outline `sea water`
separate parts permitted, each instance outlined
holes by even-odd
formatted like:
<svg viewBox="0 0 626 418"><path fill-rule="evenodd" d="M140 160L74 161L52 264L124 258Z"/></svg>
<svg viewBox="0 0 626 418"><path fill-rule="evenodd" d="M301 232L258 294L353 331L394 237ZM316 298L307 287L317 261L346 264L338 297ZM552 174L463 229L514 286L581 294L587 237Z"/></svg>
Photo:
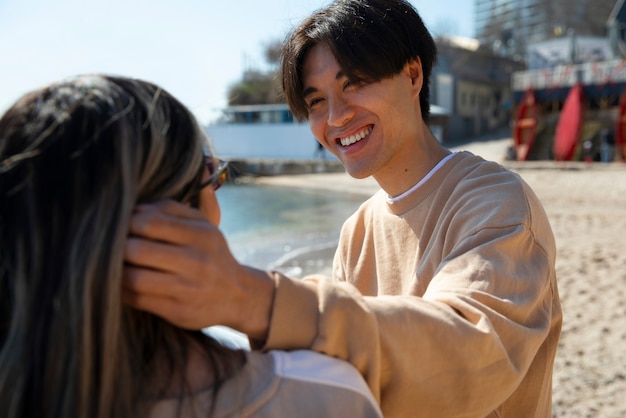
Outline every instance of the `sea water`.
<svg viewBox="0 0 626 418"><path fill-rule="evenodd" d="M365 199L363 196L346 193L250 184L227 184L217 192L222 212L221 228L234 255L241 263L263 269L276 269L296 278L315 273L329 274L341 227L346 218L355 211Z"/></svg>

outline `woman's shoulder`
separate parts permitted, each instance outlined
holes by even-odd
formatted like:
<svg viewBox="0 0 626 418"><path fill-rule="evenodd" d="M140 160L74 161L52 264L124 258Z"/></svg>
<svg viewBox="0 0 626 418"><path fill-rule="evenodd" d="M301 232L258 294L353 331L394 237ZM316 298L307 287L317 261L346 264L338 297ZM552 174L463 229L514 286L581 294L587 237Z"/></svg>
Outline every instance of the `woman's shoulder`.
<svg viewBox="0 0 626 418"><path fill-rule="evenodd" d="M246 352L247 363L238 373L223 383L215 394L213 387L182 398L174 398L162 399L155 404L148 415L152 418L162 418L174 416L178 413L182 416L206 415L211 410L213 417L253 417L258 418L284 416L342 418L348 416L371 417L382 417L379 407L363 378L353 366L341 360L306 350L290 351Z"/></svg>
<svg viewBox="0 0 626 418"><path fill-rule="evenodd" d="M274 370L276 374L284 378L296 379L306 381L312 381L325 384L336 387L344 387L356 391L362 392L364 396L374 399L364 379L354 366L347 362L339 359L308 350L282 351L278 350L274 350L267 353L273 357L275 366Z"/></svg>
<svg viewBox="0 0 626 418"><path fill-rule="evenodd" d="M254 411L250 411L253 416L275 416L279 411L282 416L316 417L320 416L331 417L353 416L374 417L382 416L376 401L360 373L350 364L344 361L308 350L284 351L273 350L267 353L252 352L248 353L248 367L262 371L266 378L269 372L273 377L271 384L264 378L266 391L264 395L266 402ZM271 373L267 366L271 365Z"/></svg>

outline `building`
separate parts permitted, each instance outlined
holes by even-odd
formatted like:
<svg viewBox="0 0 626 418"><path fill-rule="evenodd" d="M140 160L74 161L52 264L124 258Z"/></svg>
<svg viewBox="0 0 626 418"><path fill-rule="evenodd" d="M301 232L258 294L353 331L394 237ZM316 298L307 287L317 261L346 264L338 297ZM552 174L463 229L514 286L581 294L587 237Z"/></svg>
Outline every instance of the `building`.
<svg viewBox="0 0 626 418"><path fill-rule="evenodd" d="M606 33L606 24L617 0L475 0L475 28L477 39L484 45L488 45L498 54L507 56L520 60L525 59L528 46L539 42L573 33L578 36L591 37L604 37Z"/></svg>
<svg viewBox="0 0 626 418"><path fill-rule="evenodd" d="M524 64L510 58L497 55L489 48L482 48L477 40L457 37L438 37L436 41L438 52L438 60L431 77L431 102L447 110L448 114L445 129L445 142L452 142L471 137L475 137L509 125L513 101L511 85L511 74L524 68Z"/></svg>
<svg viewBox="0 0 626 418"><path fill-rule="evenodd" d="M615 1L604 23L604 36L581 36L577 31L570 31L568 35L532 43L527 46L527 70L517 72L512 75L513 98L515 103L514 130L515 146L522 150L523 159L588 159L609 162L616 156L626 161L626 9L624 0ZM566 153L561 153L563 144L567 145Z"/></svg>
<svg viewBox="0 0 626 418"><path fill-rule="evenodd" d="M619 56L626 57L626 47L624 47L626 39L626 0L617 0L613 9L606 23L608 35L609 43L612 51L615 56Z"/></svg>

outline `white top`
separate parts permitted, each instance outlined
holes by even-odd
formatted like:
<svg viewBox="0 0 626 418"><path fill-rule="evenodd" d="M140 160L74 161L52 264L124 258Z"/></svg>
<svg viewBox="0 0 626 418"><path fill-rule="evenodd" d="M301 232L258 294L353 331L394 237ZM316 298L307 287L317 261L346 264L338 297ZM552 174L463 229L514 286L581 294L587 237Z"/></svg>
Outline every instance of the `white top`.
<svg viewBox="0 0 626 418"><path fill-rule="evenodd" d="M217 403L211 417L261 417L338 418L353 417L378 418L383 416L380 409L363 378L353 366L341 360L307 350L294 351L246 352L247 362L241 371L223 384L218 393ZM150 413L150 418L175 417L208 416L213 402L213 390L211 388L197 393L192 397L184 398L178 415L178 399L167 398L156 403Z"/></svg>

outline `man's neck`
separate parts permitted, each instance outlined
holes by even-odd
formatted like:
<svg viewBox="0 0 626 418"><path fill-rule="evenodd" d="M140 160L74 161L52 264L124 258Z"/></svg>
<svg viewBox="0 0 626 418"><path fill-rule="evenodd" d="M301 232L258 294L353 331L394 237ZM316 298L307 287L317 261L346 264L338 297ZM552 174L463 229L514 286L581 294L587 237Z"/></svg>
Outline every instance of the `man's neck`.
<svg viewBox="0 0 626 418"><path fill-rule="evenodd" d="M417 140L412 150L403 150L402 155L398 155L391 165L373 176L383 190L390 196L398 196L415 185L435 167L450 151L441 145L432 134L426 125L424 125L423 137Z"/></svg>

